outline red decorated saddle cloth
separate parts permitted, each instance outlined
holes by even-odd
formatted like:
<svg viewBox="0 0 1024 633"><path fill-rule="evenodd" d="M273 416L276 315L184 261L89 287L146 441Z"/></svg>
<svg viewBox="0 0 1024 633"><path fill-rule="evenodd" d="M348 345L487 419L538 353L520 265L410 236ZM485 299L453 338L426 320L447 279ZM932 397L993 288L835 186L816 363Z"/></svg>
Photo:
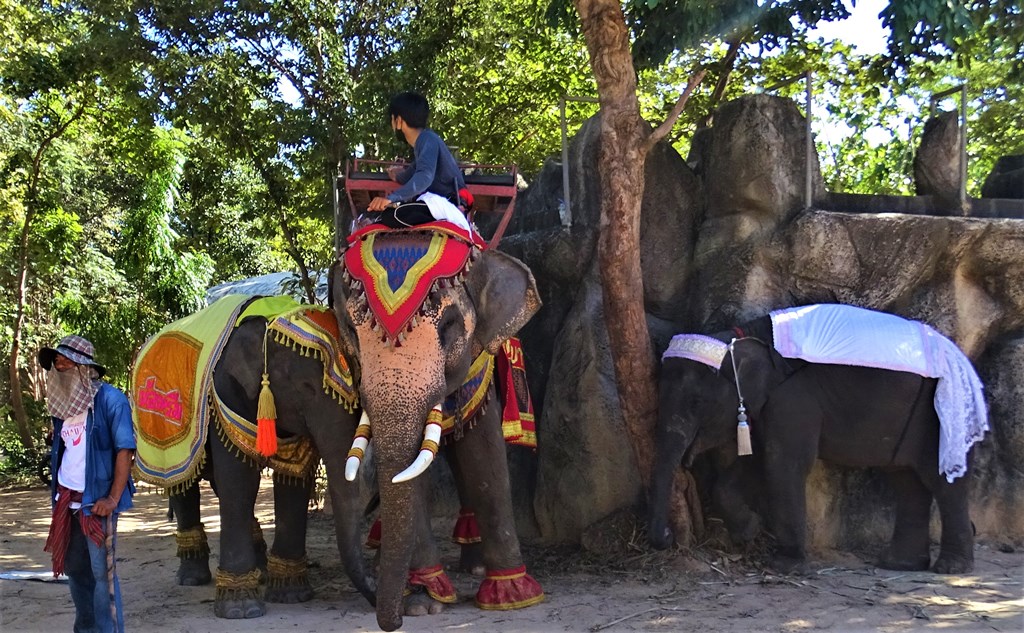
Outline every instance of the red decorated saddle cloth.
<svg viewBox="0 0 1024 633"><path fill-rule="evenodd" d="M447 222L433 222L406 229L392 229L379 224L369 225L348 237L349 246L342 256L343 279L355 296L364 297L373 328L386 340L397 346L403 342L405 332L410 331L430 294L443 285L461 282L474 257L485 245L479 237Z"/></svg>

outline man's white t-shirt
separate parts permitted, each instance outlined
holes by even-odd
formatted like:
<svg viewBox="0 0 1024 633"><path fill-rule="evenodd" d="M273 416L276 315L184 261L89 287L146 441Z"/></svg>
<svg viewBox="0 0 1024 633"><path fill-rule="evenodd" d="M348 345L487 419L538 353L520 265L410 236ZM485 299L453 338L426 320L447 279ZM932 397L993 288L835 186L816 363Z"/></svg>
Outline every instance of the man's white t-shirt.
<svg viewBox="0 0 1024 633"><path fill-rule="evenodd" d="M65 448L58 474L58 484L75 491L84 492L86 475L86 423L88 410L80 414L72 416L65 420L60 435ZM72 503L70 507L75 508L81 507L81 503Z"/></svg>

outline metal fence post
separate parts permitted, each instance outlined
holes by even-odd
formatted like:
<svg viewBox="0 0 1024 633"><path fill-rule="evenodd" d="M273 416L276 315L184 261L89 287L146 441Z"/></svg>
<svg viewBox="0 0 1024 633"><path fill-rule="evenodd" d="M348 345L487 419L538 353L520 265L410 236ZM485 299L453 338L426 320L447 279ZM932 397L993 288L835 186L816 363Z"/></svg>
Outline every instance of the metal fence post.
<svg viewBox="0 0 1024 633"><path fill-rule="evenodd" d="M812 97L813 71L807 71L805 81L806 100L805 129L805 208L811 208L813 201L812 160L814 150L811 125L812 121Z"/></svg>

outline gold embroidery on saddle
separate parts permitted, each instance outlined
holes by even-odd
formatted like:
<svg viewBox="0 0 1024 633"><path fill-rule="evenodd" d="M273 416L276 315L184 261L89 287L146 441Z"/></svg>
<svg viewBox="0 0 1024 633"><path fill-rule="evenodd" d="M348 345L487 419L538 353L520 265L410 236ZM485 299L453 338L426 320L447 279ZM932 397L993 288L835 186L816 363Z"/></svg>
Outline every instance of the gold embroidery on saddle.
<svg viewBox="0 0 1024 633"><path fill-rule="evenodd" d="M442 436L446 441L460 439L466 425L472 428L478 416L482 414L487 403L488 391L493 381L495 357L485 351L478 356L469 369L466 379L459 389L445 400L442 406Z"/></svg>
<svg viewBox="0 0 1024 633"><path fill-rule="evenodd" d="M278 438L278 448L276 453L268 458L262 456L256 446L257 424L249 421L229 408L216 393L215 389L210 389L214 408L217 413L218 431L228 446L232 446L239 450L248 461L274 469L276 474L302 479L310 475L319 455L309 438L298 436Z"/></svg>

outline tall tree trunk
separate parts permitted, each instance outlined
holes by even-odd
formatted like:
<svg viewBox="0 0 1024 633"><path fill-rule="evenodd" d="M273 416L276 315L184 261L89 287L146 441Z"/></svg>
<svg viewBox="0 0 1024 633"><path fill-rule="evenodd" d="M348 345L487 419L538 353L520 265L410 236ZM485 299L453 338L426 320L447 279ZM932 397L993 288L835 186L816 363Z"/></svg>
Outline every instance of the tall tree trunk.
<svg viewBox="0 0 1024 633"><path fill-rule="evenodd" d="M27 210L19 244L18 279L15 289L15 300L16 306L9 362L9 377L11 388L11 402L20 440L23 446L28 449L34 448L34 444L23 399L19 368L19 360L24 323L28 276L28 239L35 210L31 203Z"/></svg>
<svg viewBox="0 0 1024 633"><path fill-rule="evenodd" d="M600 232L598 246L599 263L603 282L603 300L620 404L645 490L649 492L654 453L654 429L656 421L658 397L655 379L655 359L645 317L642 273L640 263L640 218L646 156L655 141L665 135L680 112L694 82L674 110L674 115L654 133L640 115L636 78L629 46L629 34L619 0L575 0L598 89L601 117L599 166L601 199ZM683 545L690 544L694 532L702 528L699 507L692 507L686 498L694 499L692 479L679 468L670 502L671 514L678 541Z"/></svg>
<svg viewBox="0 0 1024 633"><path fill-rule="evenodd" d="M15 316L12 329L12 344L8 368L11 391L12 406L20 440L25 448L34 448L34 443L23 398L19 367L19 362L26 311L29 269L29 244L32 224L38 209L38 190L42 169L43 158L48 147L67 130L70 125L84 114L86 105L82 103L67 120L62 122L42 139L33 157L32 166L26 201L26 214L19 241L18 262L18 281L15 288Z"/></svg>

